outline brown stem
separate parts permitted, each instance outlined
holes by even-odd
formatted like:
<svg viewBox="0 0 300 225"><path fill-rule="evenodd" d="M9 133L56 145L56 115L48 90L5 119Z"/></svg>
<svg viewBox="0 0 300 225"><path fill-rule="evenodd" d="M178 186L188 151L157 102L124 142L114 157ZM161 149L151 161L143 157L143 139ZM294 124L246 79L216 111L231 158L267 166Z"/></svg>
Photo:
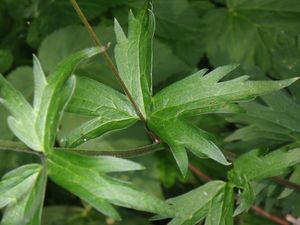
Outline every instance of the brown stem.
<svg viewBox="0 0 300 225"><path fill-rule="evenodd" d="M278 224L283 225L289 225L289 223L285 220L277 216L272 214L257 206L253 206L255 205L251 206L251 209L260 215ZM208 176L204 173L198 168L192 164L190 163L189 162L189 167L191 170L192 171L204 181L207 182L214 180L212 178Z"/></svg>
<svg viewBox="0 0 300 225"><path fill-rule="evenodd" d="M253 205L252 207L251 205L251 209L260 215L267 218L268 219L278 224L283 225L289 225L289 222L284 219L283 219L268 212L259 207Z"/></svg>
<svg viewBox="0 0 300 225"><path fill-rule="evenodd" d="M269 179L271 180L288 188L293 189L299 191L300 191L300 184L295 183L280 177L273 177Z"/></svg>
<svg viewBox="0 0 300 225"><path fill-rule="evenodd" d="M145 118L138 107L131 94L127 88L118 71L107 51L104 51L101 53L104 59L107 64L111 69L117 80L121 86L123 90L129 99L138 116L144 124L146 127L146 120ZM70 0L73 7L80 18L82 22L88 31L89 35L90 33L91 38L96 46L101 47L103 46L100 40L88 21L81 9L77 3L76 0Z"/></svg>

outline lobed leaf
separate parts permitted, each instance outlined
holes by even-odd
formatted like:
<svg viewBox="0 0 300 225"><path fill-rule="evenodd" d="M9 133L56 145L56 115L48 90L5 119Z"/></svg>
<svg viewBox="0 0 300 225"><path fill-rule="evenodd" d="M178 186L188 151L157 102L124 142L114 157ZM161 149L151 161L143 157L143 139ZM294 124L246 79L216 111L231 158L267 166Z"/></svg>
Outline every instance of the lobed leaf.
<svg viewBox="0 0 300 225"><path fill-rule="evenodd" d="M199 157L208 157L217 161L225 165L229 164L222 153L216 145L208 138L206 133L200 129L194 126L189 124L184 120L184 116L201 114L205 113L228 112L235 112L240 109L232 104L241 101L250 100L257 96L286 87L297 80L297 78L279 81L248 81L248 76L242 76L235 79L221 82L219 81L235 69L238 65L229 65L220 67L205 75L206 70L201 70L192 75L165 88L156 94L153 98L153 109L150 117L148 120L148 127L152 130L164 141L169 145L181 171L185 176L187 169L188 161L185 150L186 149L190 150Z"/></svg>
<svg viewBox="0 0 300 225"><path fill-rule="evenodd" d="M137 115L125 95L107 86L89 78L78 77L77 87L73 96L66 109L66 111L83 115L93 117L95 117L71 132L65 137L61 141L64 146L73 147L77 146L90 139L100 136L105 133L113 130L125 128L135 123L138 119Z"/></svg>
<svg viewBox="0 0 300 225"><path fill-rule="evenodd" d="M85 49L70 56L60 63L55 71L49 76L48 81L46 80L45 75L37 58L34 55L34 72L35 88L33 108L26 100L21 93L14 88L1 74L0 77L0 92L4 99L0 100L4 105L12 114L8 119L9 126L16 136L32 149L38 151L42 151L49 150L53 146L56 132L62 113L74 90L75 86L75 77L68 79L72 74L77 64L84 59L91 57L100 52L100 48L92 48L88 49Z"/></svg>
<svg viewBox="0 0 300 225"><path fill-rule="evenodd" d="M282 175L288 172L290 168L300 162L300 152L298 148L287 150L289 149L280 149L265 155L262 155L262 150L253 150L243 155L236 159L233 163L234 167L228 174L228 178L234 185L243 190L241 197L241 201L238 208L235 211L234 215L237 215L250 208L254 201L255 197L253 189L250 182L276 176Z"/></svg>
<svg viewBox="0 0 300 225"><path fill-rule="evenodd" d="M300 111L300 107L293 99L283 92L278 92L262 97L261 98L265 104L255 103L257 102L249 103L244 103L240 104L246 113L242 114L238 114L228 117L228 121L245 125L231 134L226 139L226 141L236 141L234 140L242 141L253 140L259 138L266 140L275 140L284 143L287 141L292 141L298 138L300 134L300 122L298 118Z"/></svg>
<svg viewBox="0 0 300 225"><path fill-rule="evenodd" d="M221 181L212 181L204 185L189 192L174 198L169 199L166 201L174 207L176 214L169 224L170 225L192 225L196 224L200 222L206 217L207 217L205 224L212 224L217 225L226 224L233 224L232 221L233 195L233 191L231 187L225 183Z"/></svg>
<svg viewBox="0 0 300 225"><path fill-rule="evenodd" d="M277 150L265 155L262 155L262 151L257 149L249 152L241 156L235 160L233 164L234 166L232 173L237 173L242 174L248 178L250 182L251 181L264 179L269 177L278 176L286 173L290 167L295 165L300 162L300 152L298 148L288 150L286 149L281 149Z"/></svg>
<svg viewBox="0 0 300 225"><path fill-rule="evenodd" d="M121 218L111 204L165 215L172 215L173 213L168 204L157 198L137 189L132 185L123 181L108 176L104 173L110 172L114 172L130 170L142 169L142 167L135 163L123 159L119 159L112 157L93 157L76 155L75 153L54 151L48 156L49 175L54 182L68 190L87 202L104 214L118 220Z"/></svg>
<svg viewBox="0 0 300 225"><path fill-rule="evenodd" d="M152 130L169 145L170 148L183 175L186 175L188 164L188 159L186 153L186 149L190 150L192 153L201 158L205 158L208 157L217 161L225 165L229 164L223 154L217 146L211 141L206 132L195 126L189 123L182 118L167 118L151 116L148 122L148 127Z"/></svg>
<svg viewBox="0 0 300 225"><path fill-rule="evenodd" d="M8 124L10 128L18 138L24 142L29 147L38 151L42 150L40 141L38 138L36 130L35 130L33 121L35 120L35 116L33 110L31 106L21 93L17 90L0 74L0 93L2 97L0 101L5 107L12 115L8 119Z"/></svg>
<svg viewBox="0 0 300 225"><path fill-rule="evenodd" d="M115 57L118 69L121 77L128 90L136 102L144 117L146 118L150 108L152 91L152 45L154 33L154 17L150 2L147 8L140 10L136 18L130 10L128 21L128 33L127 38L118 22L115 19L115 31L117 42L115 49Z"/></svg>
<svg viewBox="0 0 300 225"><path fill-rule="evenodd" d="M5 208L4 213L1 224L6 225L22 224L27 225L36 225L40 224L41 218L41 213L43 201L45 185L46 174L42 171L42 167L38 164L29 164L18 168L4 175L0 183L0 208Z"/></svg>
<svg viewBox="0 0 300 225"><path fill-rule="evenodd" d="M279 81L248 81L248 76L242 76L232 80L220 82L221 79L237 68L237 65L226 65L228 66L223 66L216 69L204 76L204 75L207 70L201 70L192 75L165 88L155 95L153 101L154 108L153 113L157 113L162 111L166 111L165 113L169 115L177 116L190 113L195 114L193 111L201 109L206 113L210 113L209 108L216 106L222 106L224 102L231 103L248 100L250 100L258 96L277 90L281 89L290 85L299 78L295 78Z"/></svg>

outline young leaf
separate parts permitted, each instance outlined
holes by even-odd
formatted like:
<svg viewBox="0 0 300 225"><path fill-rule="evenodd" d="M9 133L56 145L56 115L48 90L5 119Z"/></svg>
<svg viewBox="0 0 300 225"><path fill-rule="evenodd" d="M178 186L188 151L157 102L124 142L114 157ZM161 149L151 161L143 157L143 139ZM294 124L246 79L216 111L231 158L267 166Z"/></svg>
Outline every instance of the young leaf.
<svg viewBox="0 0 300 225"><path fill-rule="evenodd" d="M49 175L53 181L76 195L86 201L102 213L119 221L120 216L111 204L160 214L166 216L172 216L173 212L168 204L157 198L139 190L130 184L114 178L109 177L106 173L142 169L143 167L136 163L125 160L112 157L94 157L78 155L74 153L61 151L55 151L50 153L48 159Z"/></svg>
<svg viewBox="0 0 300 225"><path fill-rule="evenodd" d="M109 131L125 128L136 122L138 118L126 96L115 90L105 85L88 78L78 77L77 80L77 86L74 94L66 109L66 111L87 116L95 117L95 118L83 124L63 138L62 142L63 146L74 147L88 140L99 136Z"/></svg>
<svg viewBox="0 0 300 225"><path fill-rule="evenodd" d="M145 119L150 108L152 91L152 44L154 32L154 16L151 9L151 4L149 3L148 7L150 7L140 11L136 18L130 10L128 21L128 35L126 36L119 23L115 19L115 31L117 42L115 49L115 57L118 69L121 77L133 98L136 102Z"/></svg>
<svg viewBox="0 0 300 225"><path fill-rule="evenodd" d="M4 105L12 114L8 119L8 123L11 129L19 139L32 149L38 151L42 151L49 150L53 145L58 124L63 110L73 92L75 85L75 79L73 78L69 79L74 69L79 62L100 52L100 48L92 48L88 49L85 49L70 56L58 65L57 69L50 75L47 81L38 59L34 55L34 77L35 79L34 108L29 104L19 91L18 91L0 74L0 92L3 98L1 101Z"/></svg>
<svg viewBox="0 0 300 225"><path fill-rule="evenodd" d="M44 195L45 184L46 174L42 171L42 167L38 164L29 164L18 168L4 175L0 183L0 208L5 208L4 213L1 224L5 225L20 224L31 225L36 224L36 225L40 224L42 206Z"/></svg>

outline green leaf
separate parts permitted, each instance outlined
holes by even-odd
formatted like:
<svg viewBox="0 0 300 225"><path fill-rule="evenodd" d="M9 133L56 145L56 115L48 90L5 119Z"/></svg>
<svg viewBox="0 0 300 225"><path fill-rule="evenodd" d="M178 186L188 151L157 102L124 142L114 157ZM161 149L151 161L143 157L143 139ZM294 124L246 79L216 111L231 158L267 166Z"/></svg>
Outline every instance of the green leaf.
<svg viewBox="0 0 300 225"><path fill-rule="evenodd" d="M253 203L255 199L255 195L251 183L252 181L261 180L270 177L282 175L288 172L290 168L300 162L300 152L297 148L289 150L283 148L272 152L263 156L261 150L253 150L241 156L235 160L233 164L234 168L228 172L228 177L229 181L233 183L237 187L243 190L241 196L241 200L239 206L235 211L234 215L237 215L250 208Z"/></svg>
<svg viewBox="0 0 300 225"><path fill-rule="evenodd" d="M40 64L34 55L34 77L36 85L35 84L34 108L30 105L20 92L15 89L1 74L0 77L0 92L4 99L1 101L5 107L9 110L12 115L8 119L8 123L11 129L17 137L33 150L40 151L50 150L54 143L57 127L64 109L72 94L75 87L75 77L68 79L72 74L74 69L78 63L84 59L91 57L100 52L100 48L92 48L83 50L72 55L67 58L57 66L56 70L49 76L48 81L46 79Z"/></svg>
<svg viewBox="0 0 300 225"><path fill-rule="evenodd" d="M259 138L266 141L275 140L285 144L288 141L292 141L300 137L300 121L298 118L300 111L300 107L293 99L283 92L277 92L261 97L264 104L254 102L252 103L244 103L240 104L246 113L242 114L237 114L228 118L229 121L246 125L237 130L228 136L225 140L228 141L235 141L237 140L242 141L255 140Z"/></svg>
<svg viewBox="0 0 300 225"><path fill-rule="evenodd" d="M6 76L6 79L23 94L26 99L31 99L32 95L33 82L32 73L32 67L22 66L14 70ZM9 129L7 122L7 118L9 115L8 113L2 105L0 105L0 133L1 139L12 139L14 135L12 133Z"/></svg>
<svg viewBox="0 0 300 225"><path fill-rule="evenodd" d="M181 118L167 118L155 116L151 116L148 122L149 128L154 131L161 138L168 144L181 171L183 175L186 175L188 163L188 160L186 154L186 149L190 150L192 153L201 158L209 157L225 165L229 164L222 153L216 145L212 141L208 139L207 133L197 127L193 125L188 123L185 119Z"/></svg>
<svg viewBox="0 0 300 225"><path fill-rule="evenodd" d="M167 202L173 205L176 215L168 225L177 225L188 224L193 225L198 223L202 220L208 215L210 221L211 216L215 216L216 220L219 216L224 218L228 216L227 214L227 210L230 211L233 199L232 199L232 190L230 189L228 193L225 193L226 187L226 183L219 181L213 181L204 185L189 192L174 198L168 199ZM217 202L221 203L221 207L223 203L228 204L227 206L224 206L223 213L219 206L220 206ZM214 223L214 225L221 224L223 223ZM209 224L209 221L206 222ZM226 215L225 217L224 212ZM227 197L224 196L227 195Z"/></svg>
<svg viewBox="0 0 300 225"><path fill-rule="evenodd" d="M213 10L208 11L204 16L202 20L203 24L201 28L203 35L204 46L211 63L216 66L232 63L241 63L244 68L251 68L258 65L266 70L273 66L272 55L272 50L277 40L275 39L284 31L291 33L300 28L299 17L300 19L300 6L299 1L295 0L280 1L274 0L256 0L252 1L242 0L226 0L226 7L218 7Z"/></svg>
<svg viewBox="0 0 300 225"><path fill-rule="evenodd" d="M74 153L59 151L54 151L48 156L49 175L54 182L70 191L93 206L99 211L115 219L119 220L120 216L111 204L119 205L124 207L137 209L169 216L173 214L173 213L169 206L161 200L137 189L130 184L106 175L107 172L115 172L142 169L141 165L129 161L112 157L91 157L79 155Z"/></svg>
<svg viewBox="0 0 300 225"><path fill-rule="evenodd" d="M165 113L171 115L175 114L177 115L189 113L206 113L210 112L211 108L218 106L222 109L224 102L229 103L241 101L250 100L257 96L281 89L288 86L297 80L299 78L294 78L281 81L248 81L248 76L242 76L235 79L221 82L218 82L231 72L237 68L237 65L226 65L228 66L223 66L216 69L204 76L204 75L207 70L201 70L194 74L165 88L154 96L153 103L154 107L153 112L157 113L164 110L169 110Z"/></svg>
<svg viewBox="0 0 300 225"><path fill-rule="evenodd" d="M206 218L205 225L233 225L233 218L232 213L233 215L234 199L234 193L231 184L226 184L226 185L223 190L216 195L209 204L209 209L208 214Z"/></svg>
<svg viewBox="0 0 300 225"><path fill-rule="evenodd" d="M185 151L185 147L199 157L208 157L217 161L225 165L229 164L217 146L209 139L207 134L199 128L186 122L183 116L220 112L235 112L238 108L234 107L233 103L241 101L250 100L259 95L283 88L293 83L296 79L285 80L281 81L248 81L248 76L242 76L232 80L220 82L219 81L237 67L237 65L228 65L216 69L204 76L206 70L201 70L194 74L167 87L156 94L153 99L153 108L152 113L148 121L149 128L155 132L159 137L169 145L181 171L185 176L187 169L188 161Z"/></svg>
<svg viewBox="0 0 300 225"><path fill-rule="evenodd" d="M247 177L248 181L261 180L269 177L278 176L287 173L289 168L295 165L300 162L300 152L298 148L295 148L290 150L285 149L281 149L277 150L265 155L263 155L261 150L256 149L249 152L241 156L235 160L233 164L234 168L229 176L234 179L235 174L242 174Z"/></svg>
<svg viewBox="0 0 300 225"><path fill-rule="evenodd" d="M294 170L290 176L289 179L290 182L299 183L300 183L300 165L296 165ZM278 198L280 199L285 198L292 194L294 191L293 189L285 188L281 193Z"/></svg>
<svg viewBox="0 0 300 225"><path fill-rule="evenodd" d="M234 173L230 172L229 171L228 176L230 181L234 183L234 185L240 189L242 189L242 192L239 193L238 206L235 210L233 216L236 216L240 214L245 211L249 210L250 208L253 204L255 200L255 194L251 183L245 174L237 172Z"/></svg>
<svg viewBox="0 0 300 225"><path fill-rule="evenodd" d="M22 224L31 225L40 224L41 216L41 211L43 202L45 185L46 174L42 171L42 167L38 164L29 164L18 168L4 175L0 183L0 208L5 207L4 214L2 219L1 224L6 225Z"/></svg>
<svg viewBox="0 0 300 225"><path fill-rule="evenodd" d="M118 69L121 77L128 90L145 118L150 109L152 90L152 41L154 33L154 16L150 8L141 10L136 17L130 11L128 22L128 33L127 38L118 22L115 19L115 31L117 42L115 49L115 57Z"/></svg>
<svg viewBox="0 0 300 225"><path fill-rule="evenodd" d="M8 117L8 123L10 128L17 137L25 143L29 147L38 151L43 150L40 148L41 144L34 126L35 117L33 109L21 93L17 90L0 74L0 93L4 99L0 99L0 101L7 109L13 116Z"/></svg>
<svg viewBox="0 0 300 225"><path fill-rule="evenodd" d="M85 142L90 139L100 136L105 133L113 130L125 128L135 123L139 119L126 96L115 90L94 80L83 77L78 77L78 84L75 93L67 107L66 111L79 114L95 118L90 120L68 134L62 141L63 145L70 147L74 147Z"/></svg>

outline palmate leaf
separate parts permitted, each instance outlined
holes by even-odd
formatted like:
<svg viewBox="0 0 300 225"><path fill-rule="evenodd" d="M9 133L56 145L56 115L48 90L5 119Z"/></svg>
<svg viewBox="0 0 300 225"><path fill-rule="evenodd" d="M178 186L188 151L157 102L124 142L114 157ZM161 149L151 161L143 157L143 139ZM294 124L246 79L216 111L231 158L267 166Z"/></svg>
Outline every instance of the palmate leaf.
<svg viewBox="0 0 300 225"><path fill-rule="evenodd" d="M215 66L217 66L229 63L237 62L241 63L244 68L250 68L258 66L266 70L271 69L274 65L272 54L274 47L277 43L277 37L285 31L289 34L300 28L299 17L300 19L300 2L296 0L276 1L278 0L255 0L251 1L243 0L225 0L226 7L218 7L207 12L202 19L203 24L201 28L203 35L203 45L210 61Z"/></svg>
<svg viewBox="0 0 300 225"><path fill-rule="evenodd" d="M186 148L199 157L209 157L225 165L229 164L219 149L209 137L206 132L186 122L184 117L206 113L236 112L241 109L233 103L241 101L247 101L259 96L288 86L297 80L296 78L280 81L249 81L247 75L231 80L219 82L238 66L236 65L222 66L205 75L207 70L201 70L182 80L170 85L151 97L151 70L153 23L153 17L151 9L142 9L136 18L130 13L129 18L128 39L117 22L115 22L115 31L118 42L115 49L115 56L121 78L147 121L148 127L164 141L169 145L183 175L187 173L188 160ZM128 127L136 121L137 117L129 103L125 100L123 95L105 86L83 78L78 86L79 90L75 94L73 104L69 107L69 111L96 117L80 127L69 136L65 138L66 145L74 147L88 139L97 137L111 130ZM124 115L123 105L115 104L114 108L108 110L107 106L116 101L120 103L120 99L126 104L131 113ZM95 92L85 91L89 86L94 88Z"/></svg>
<svg viewBox="0 0 300 225"><path fill-rule="evenodd" d="M49 176L59 185L70 191L82 199L86 201L98 210L104 214L117 220L121 219L118 213L111 204L156 213L165 216L172 216L173 212L170 206L163 201L153 196L139 190L130 184L120 180L108 176L105 174L112 172L130 171L143 169L143 167L136 163L122 159L101 156L95 157L84 156L69 152L59 151L53 151L48 158Z"/></svg>
<svg viewBox="0 0 300 225"><path fill-rule="evenodd" d="M180 196L173 198L167 200L168 203L172 204L175 209L176 214L175 216L168 225L193 225L198 223L202 221L206 217L205 225L233 225L233 220L232 215L234 198L233 197L233 189L230 185L225 183L221 181L213 181Z"/></svg>
<svg viewBox="0 0 300 225"><path fill-rule="evenodd" d="M46 79L38 59L34 56L34 75L35 85L34 102L32 107L18 90L17 90L0 74L0 93L3 98L1 101L5 107L9 110L12 115L8 119L9 126L16 136L30 148L37 151L46 151L50 149L54 142L57 127L63 110L65 106L72 94L75 86L75 78L69 79L74 69L78 63L84 59L91 57L100 52L100 48L91 48L76 53L70 56L58 65L55 71Z"/></svg>
<svg viewBox="0 0 300 225"><path fill-rule="evenodd" d="M208 157L226 165L228 163L223 155L216 145L208 138L206 133L188 123L184 120L184 116L194 115L206 113L211 113L222 112L226 108L233 112L237 109L231 104L241 101L250 100L257 96L286 87L298 79L298 78L280 81L249 81L247 76L242 76L232 80L220 82L221 79L227 75L237 67L237 65L228 65L216 69L204 76L206 70L202 70L190 76L167 87L156 94L153 98L153 108L152 113L148 121L149 128L159 135L159 137L169 145L182 173L186 175L188 160L184 149L189 149L196 155L200 157Z"/></svg>
<svg viewBox="0 0 300 225"><path fill-rule="evenodd" d="M37 164L29 164L11 171L5 175L3 177L0 183L0 208L5 208L3 217L1 223L3 225L13 225L18 224L31 225L35 225L40 224L42 206L44 194L46 174L42 170L41 165Z"/></svg>

